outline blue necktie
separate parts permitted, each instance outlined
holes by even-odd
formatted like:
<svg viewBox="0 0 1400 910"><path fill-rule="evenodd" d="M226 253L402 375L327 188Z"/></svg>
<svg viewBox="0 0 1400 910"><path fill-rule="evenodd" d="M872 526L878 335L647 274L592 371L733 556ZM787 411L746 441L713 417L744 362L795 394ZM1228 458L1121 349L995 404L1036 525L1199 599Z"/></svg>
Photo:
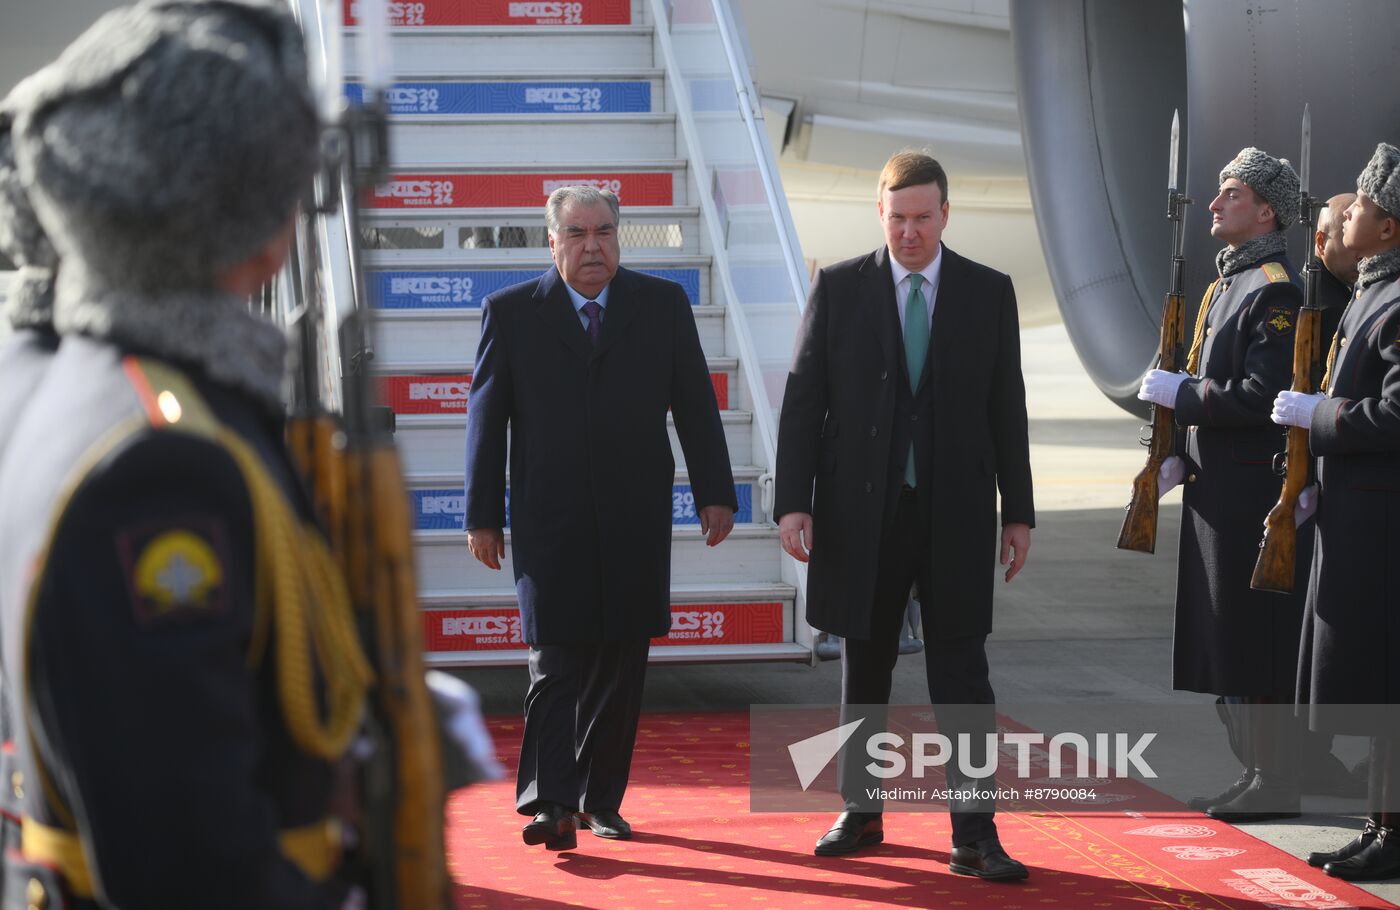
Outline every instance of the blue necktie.
<svg viewBox="0 0 1400 910"><path fill-rule="evenodd" d="M929 324L927 306L921 288L925 278L920 274L912 272L909 276L910 290L906 303L904 326L904 347L911 391L916 391L926 361L929 338ZM905 482L912 487L916 485L914 446L911 440L905 471Z"/></svg>
<svg viewBox="0 0 1400 910"><path fill-rule="evenodd" d="M581 310L588 318L587 333L592 343L596 347L599 343L601 332L601 322L602 308L600 304L593 300L589 300L582 306Z"/></svg>

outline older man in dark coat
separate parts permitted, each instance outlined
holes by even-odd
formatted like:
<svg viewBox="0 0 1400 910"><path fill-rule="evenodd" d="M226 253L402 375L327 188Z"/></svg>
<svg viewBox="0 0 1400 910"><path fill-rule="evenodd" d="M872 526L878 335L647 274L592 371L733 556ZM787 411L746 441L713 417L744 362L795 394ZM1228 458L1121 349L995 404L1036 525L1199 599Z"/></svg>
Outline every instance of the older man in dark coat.
<svg viewBox="0 0 1400 910"><path fill-rule="evenodd" d="M1310 449L1318 458L1319 499L1315 550L1308 587L1299 676L1299 700L1308 706L1314 730L1372 736L1368 820L1363 832L1340 849L1312 854L1308 861L1331 875L1353 881L1400 877L1400 694L1400 590L1395 579L1396 554L1400 551L1400 378L1400 149L1382 142L1358 180L1358 195L1346 213L1343 242L1361 257L1355 292L1334 340L1323 394L1280 393L1273 409L1276 423L1309 428Z"/></svg>
<svg viewBox="0 0 1400 910"><path fill-rule="evenodd" d="M949 211L946 175L937 161L919 152L892 156L880 178L877 207L888 244L869 254L820 270L804 312L783 403L778 442L775 509L785 550L800 561L809 561L807 619L816 628L843 636L842 705L886 705L911 583L919 587L929 693L934 706L983 706L987 715L971 722L990 724L992 693L984 642L992 627L993 560L997 552L997 490L1002 494L1001 562L1014 558L1005 578L1014 578L1026 559L1034 516L1016 302L1009 277L954 253L940 242ZM952 871L1000 881L1026 878L1027 869L1006 854L999 841L989 800L980 805L954 807ZM850 853L883 840L882 805L861 796L862 784L842 773L846 810L816 846L818 856Z"/></svg>
<svg viewBox="0 0 1400 910"><path fill-rule="evenodd" d="M1283 436L1268 418L1274 396L1290 382L1297 312L1303 300L1299 278L1287 259L1283 230L1297 219L1300 182L1287 162L1247 147L1220 172L1220 192L1211 204L1212 236L1228 244L1217 256L1218 278L1207 290L1200 309L1186 373L1149 370L1137 397L1175 410L1177 424L1187 430L1184 459L1174 459L1164 470L1175 482L1186 481L1179 555L1172 684L1178 689L1216 694L1256 704L1290 700L1302 610L1303 568L1292 596L1259 591L1249 587L1265 516L1277 499L1280 486L1272 467L1274 455L1283 448ZM1241 821L1298 814L1298 750L1278 709L1245 711L1245 768L1239 780L1217 796L1193 799L1190 804L1224 820ZM1300 568L1309 558L1307 529L1299 538Z"/></svg>
<svg viewBox="0 0 1400 910"><path fill-rule="evenodd" d="M619 268L617 196L584 185L556 189L545 209L555 269L487 297L468 410L465 518L472 554L494 570L505 553L507 429L510 433L511 528L516 587L531 671L517 788L517 810L534 818L523 830L524 842L561 850L575 846L576 819L604 838L630 838L631 828L618 812L626 788L651 638L670 630L671 491L675 468L667 430L667 409L672 413L709 546L718 545L732 528L737 504L721 420L690 305L682 288L671 282Z"/></svg>

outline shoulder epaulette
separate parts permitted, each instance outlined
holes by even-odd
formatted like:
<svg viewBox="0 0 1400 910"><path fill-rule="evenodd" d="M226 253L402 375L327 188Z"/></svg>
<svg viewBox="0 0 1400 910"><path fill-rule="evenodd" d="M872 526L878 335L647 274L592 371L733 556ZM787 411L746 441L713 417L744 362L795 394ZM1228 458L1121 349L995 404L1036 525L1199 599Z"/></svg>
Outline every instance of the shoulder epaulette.
<svg viewBox="0 0 1400 910"><path fill-rule="evenodd" d="M218 423L209 407L190 380L175 368L151 359L129 356L123 359L123 372L137 394L146 417L152 427L159 429L179 429L199 436L214 437L218 428Z"/></svg>
<svg viewBox="0 0 1400 910"><path fill-rule="evenodd" d="M1263 263L1261 267L1270 283L1286 282L1290 280L1287 270L1280 262L1273 261Z"/></svg>

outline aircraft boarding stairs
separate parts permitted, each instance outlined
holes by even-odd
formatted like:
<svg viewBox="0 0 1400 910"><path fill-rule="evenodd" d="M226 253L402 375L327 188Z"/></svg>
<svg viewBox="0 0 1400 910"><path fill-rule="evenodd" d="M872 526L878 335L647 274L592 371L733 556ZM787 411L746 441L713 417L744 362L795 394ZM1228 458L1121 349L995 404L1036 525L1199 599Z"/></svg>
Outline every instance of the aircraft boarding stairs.
<svg viewBox="0 0 1400 910"><path fill-rule="evenodd" d="M542 211L554 186L585 182L612 188L621 198L622 265L679 282L690 298L722 415L740 507L732 535L716 549L704 546L681 450L671 432L677 467L673 496L672 632L652 645L653 661L810 660L811 633L803 621L796 566L782 552L769 511L775 410L798 317L799 291L764 257L773 245L773 223L792 238L787 210L766 204L751 164L747 170L696 167L703 131L710 145L751 141L735 109L733 79L717 42L711 1L581 0L577 2L423 2L392 3L391 180L361 206L366 289L377 312L374 372L396 415L396 436L410 487L428 662L437 665L523 664L508 535L504 570L493 573L471 558L463 528L464 426L484 296L551 268ZM691 90L676 97L677 47L720 52L710 76L682 78ZM354 2L347 0L347 95L356 100ZM728 99L728 118L702 110L715 93ZM731 302L735 295L753 303L749 323ZM658 15L670 20L669 30L654 27Z"/></svg>

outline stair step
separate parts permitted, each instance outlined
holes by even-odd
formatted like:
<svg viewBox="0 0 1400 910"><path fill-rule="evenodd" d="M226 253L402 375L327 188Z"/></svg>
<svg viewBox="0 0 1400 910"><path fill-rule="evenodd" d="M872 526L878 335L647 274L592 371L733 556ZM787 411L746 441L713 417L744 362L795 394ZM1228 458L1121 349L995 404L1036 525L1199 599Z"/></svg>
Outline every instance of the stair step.
<svg viewBox="0 0 1400 910"><path fill-rule="evenodd" d="M553 65L577 73L600 71L610 67L643 69L655 66L653 31L652 26L628 25L564 26L445 26L395 29L391 32L391 54L395 61L412 61L413 70L442 76L505 75L526 72L530 61L548 60ZM359 41L348 36L345 45L347 73L359 73Z"/></svg>
<svg viewBox="0 0 1400 910"><path fill-rule="evenodd" d="M513 167L484 167L438 168L428 172L422 169L406 173L398 169L366 195L365 209L372 211L514 209L543 210L551 193L560 186L583 184L613 191L623 207L685 205L688 201L687 169L684 161L659 163L639 162L621 166L600 165L592 168L559 166L547 167L524 164Z"/></svg>
<svg viewBox="0 0 1400 910"><path fill-rule="evenodd" d="M445 415L403 415L398 417L395 436L404 471L408 473L448 473L460 470L465 466L465 414ZM752 456L752 413L731 409L720 412L731 462L747 462ZM670 415L668 415L668 427L673 457L678 467L684 465L684 457L677 440Z"/></svg>
<svg viewBox="0 0 1400 910"><path fill-rule="evenodd" d="M431 480L409 480L413 527L417 530L465 530L465 512L463 478L459 472L456 476L440 475L424 475ZM744 524L762 523L768 517L761 512L761 495L756 485L761 471L757 468L734 469L736 499L738 506L734 522ZM681 471L672 489L674 525L697 525L699 520L687 472ZM507 488L507 509L511 494Z"/></svg>
<svg viewBox="0 0 1400 910"><path fill-rule="evenodd" d="M473 252L496 256L502 247L548 249L548 241L542 209L442 207L438 208L360 209L361 232L365 247L374 249L452 250L468 262ZM632 206L622 210L618 234L620 246L629 251L643 249L698 253L700 249L699 210L696 206Z"/></svg>
<svg viewBox="0 0 1400 910"><path fill-rule="evenodd" d="M740 584L706 582L690 583L677 583L673 580L669 590L672 604L689 603L744 603L791 599L796 593L794 586L781 582L748 582ZM483 586L466 589L444 589L420 595L419 602L424 609L445 608L476 609L489 607L508 606L514 609L517 601L512 577L502 577L496 587Z"/></svg>
<svg viewBox="0 0 1400 910"><path fill-rule="evenodd" d="M383 348L378 348L371 368L380 381L380 398L390 405L396 415L465 415L474 365L473 360L464 360L456 350L451 358L440 361L425 360L413 364L389 363L383 359ZM721 410L727 410L730 389L738 369L738 358L720 356L707 358L707 365Z"/></svg>
<svg viewBox="0 0 1400 910"><path fill-rule="evenodd" d="M653 664L772 662L790 662L809 663L812 659L812 652L804 646L791 641L773 644L753 645L712 645L660 646L653 644L649 652L648 663ZM435 667L494 667L527 666L530 651L516 646L506 650L476 650L456 652L428 651L424 656L425 664Z"/></svg>
<svg viewBox="0 0 1400 910"><path fill-rule="evenodd" d="M808 651L792 643L794 590L790 586L755 585L733 591L737 597L688 596L673 586L671 607L672 627L669 635L652 640L651 661L703 660L808 659ZM528 653L521 637L518 611L511 591L508 599L469 607L426 608L421 612L429 662L440 664L464 663L509 665L523 659Z"/></svg>
<svg viewBox="0 0 1400 910"><path fill-rule="evenodd" d="M570 158L593 161L613 158L618 161L674 158L678 147L674 113L633 113L629 114L549 114L532 116L518 115L405 115L390 117L390 139L395 161L406 166L419 166L493 161L508 157L523 161L547 162Z"/></svg>
<svg viewBox="0 0 1400 910"><path fill-rule="evenodd" d="M725 541L717 547L707 547L704 536L696 526L673 526L671 577L677 583L720 582L734 584L755 581L775 581L780 578L782 552L777 543L777 528L766 525L737 525ZM500 575L477 562L470 553L465 532L453 530L426 530L413 532L417 563L418 586L420 593L476 587L499 587L513 579L511 532L506 529L506 555Z"/></svg>
<svg viewBox="0 0 1400 910"><path fill-rule="evenodd" d="M569 74L534 74L503 79L477 80L396 77L395 83L384 92L384 99L391 115L413 115L431 118L471 115L539 116L544 115L584 116L592 114L638 114L665 111L666 105L663 71L647 70L592 76ZM351 105L364 101L364 85L347 81L344 94Z"/></svg>
<svg viewBox="0 0 1400 910"><path fill-rule="evenodd" d="M528 0L479 0L465 4L460 0L406 0L389 4L389 24L396 31L432 30L445 26L511 26L530 31L552 26L561 26L581 31L583 26L640 24L646 22L646 0ZM352 1L344 19L346 26L358 25L358 3Z"/></svg>
<svg viewBox="0 0 1400 910"><path fill-rule="evenodd" d="M416 371L439 372L470 370L479 344L482 310L476 308L445 310L380 310L377 314L375 334L375 371L382 373L400 373ZM708 353L722 355L725 348L725 313L723 307L693 307L693 312L702 348Z"/></svg>
<svg viewBox="0 0 1400 910"><path fill-rule="evenodd" d="M381 322L411 318L412 313L427 319L427 314L437 314L444 318L479 318L470 316L490 294L523 282L533 280L554 266L546 259L528 268L529 263L494 260L488 263L477 262L474 268L443 269L440 262L436 266L405 262L394 270L385 269L379 261L367 265L369 296ZM691 268L680 264L657 268L638 260L629 260L629 267L640 272L673 281L682 286L692 306L699 306L709 301L709 263Z"/></svg>

